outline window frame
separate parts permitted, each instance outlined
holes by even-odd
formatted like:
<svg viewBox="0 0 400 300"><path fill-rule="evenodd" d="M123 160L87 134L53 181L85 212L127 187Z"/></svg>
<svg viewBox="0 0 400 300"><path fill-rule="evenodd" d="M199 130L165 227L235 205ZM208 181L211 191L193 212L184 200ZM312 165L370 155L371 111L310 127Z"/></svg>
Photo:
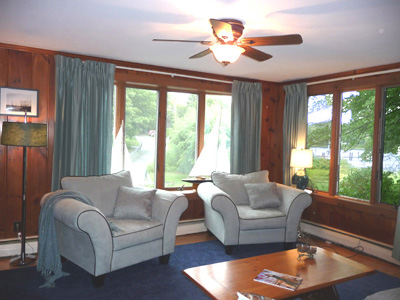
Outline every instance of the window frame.
<svg viewBox="0 0 400 300"><path fill-rule="evenodd" d="M318 191L314 191L316 199L329 202L334 201L339 204L342 199L349 203L353 203L356 205L371 206L386 210L387 209L392 210L393 206L389 204L379 202L380 172L380 152L382 133L382 121L384 94L384 89L400 85L400 79L392 74L383 74L378 77L372 76L368 76L345 80L333 80L325 83L309 84L307 97L325 94L333 94L332 122L331 135L331 152L329 182L329 192ZM373 143L372 162L370 199L367 201L338 195L339 158L340 140L342 93L357 90L365 90L367 89L375 89L375 95L374 128Z"/></svg>
<svg viewBox="0 0 400 300"><path fill-rule="evenodd" d="M146 89L158 91L157 143L155 188L169 190L192 190L193 187L164 187L165 175L165 157L166 135L167 99L168 92L175 92L197 94L198 96L197 136L196 145L196 157L198 157L204 145L204 131L205 117L206 95L227 95L231 96L231 90L232 84L225 82L202 81L176 76L171 76L160 74L151 74L151 77L145 75L141 72L132 72L117 69L115 75L116 100L115 119L115 128L119 128L125 120L125 106L126 88L133 88ZM115 135L117 134L117 129Z"/></svg>

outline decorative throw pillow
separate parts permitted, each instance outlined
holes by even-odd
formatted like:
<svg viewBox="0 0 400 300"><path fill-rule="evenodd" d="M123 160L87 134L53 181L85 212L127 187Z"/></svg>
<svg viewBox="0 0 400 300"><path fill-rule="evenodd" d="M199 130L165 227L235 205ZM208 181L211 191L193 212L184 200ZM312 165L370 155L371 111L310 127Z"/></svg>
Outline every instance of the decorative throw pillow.
<svg viewBox="0 0 400 300"><path fill-rule="evenodd" d="M122 171L120 172L106 175L81 177L70 176L62 178L61 183L62 189L77 191L82 193L91 199L94 206L98 208L106 217L111 217L113 214L115 206L117 200L118 190L120 186L132 187L132 183L131 176L129 171Z"/></svg>
<svg viewBox="0 0 400 300"><path fill-rule="evenodd" d="M152 207L154 196L156 192L156 189L152 189L137 187L129 187L121 186L118 191L118 195L117 200L114 211L113 217L117 219L125 219L146 220L150 220L152 216Z"/></svg>
<svg viewBox="0 0 400 300"><path fill-rule="evenodd" d="M260 184L244 184L246 190L249 198L250 205L252 209L276 208L281 205L281 202L278 193L277 187L275 183L264 183Z"/></svg>
<svg viewBox="0 0 400 300"><path fill-rule="evenodd" d="M216 171L211 174L211 177L214 184L216 186L229 195L233 201L237 205L249 205L249 198L244 187L244 184L249 183L269 183L268 173L269 174L267 170L260 171L241 175L232 174L221 172Z"/></svg>

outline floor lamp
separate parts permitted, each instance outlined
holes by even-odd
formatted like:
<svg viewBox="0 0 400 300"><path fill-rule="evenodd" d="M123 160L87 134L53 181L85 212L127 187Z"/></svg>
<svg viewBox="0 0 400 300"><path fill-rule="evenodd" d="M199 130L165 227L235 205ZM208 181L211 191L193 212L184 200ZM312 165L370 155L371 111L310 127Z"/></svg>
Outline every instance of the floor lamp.
<svg viewBox="0 0 400 300"><path fill-rule="evenodd" d="M27 265L35 261L36 258L31 256L27 256L25 252L26 236L26 177L27 155L27 147L43 147L47 146L47 124L29 123L26 122L26 114L25 117L25 123L13 122L3 122L2 130L1 143L2 145L13 146L23 146L23 167L22 190L22 217L21 224L22 228L21 235L21 253L19 257L11 259L10 264L14 266L22 266Z"/></svg>

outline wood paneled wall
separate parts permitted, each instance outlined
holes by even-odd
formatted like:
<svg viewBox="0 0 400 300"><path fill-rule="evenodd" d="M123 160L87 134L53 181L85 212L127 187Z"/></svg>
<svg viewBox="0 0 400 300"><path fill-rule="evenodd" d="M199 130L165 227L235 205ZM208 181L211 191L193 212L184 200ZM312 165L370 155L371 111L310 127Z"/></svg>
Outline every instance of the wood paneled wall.
<svg viewBox="0 0 400 300"><path fill-rule="evenodd" d="M0 86L39 89L39 118L28 118L28 122L43 123L48 123L48 147L38 148L32 148L28 150L27 203L27 236L37 235L37 225L40 208L40 198L51 189L52 152L53 148L54 134L55 88L55 67L54 56L56 52L52 51L4 45L0 44ZM377 208L367 204L358 203L316 194L313 198L313 205L305 211L304 217L308 220L390 244L393 243L393 236L396 219L396 210ZM282 153L283 139L282 135L284 95L282 86L274 83L263 82L263 95L261 157L261 167L270 171L270 181L282 182ZM17 234L13 233L13 223L21 220L22 166L22 147L0 146L0 239L15 238ZM203 210L201 205L192 207L189 213L192 218L202 218ZM3 121L23 122L23 118L0 116L0 129ZM111 61L121 66L138 67L141 65L127 62ZM86 56L81 59L98 59ZM367 69L370 73L379 69ZM148 73L142 76L152 77ZM381 66L379 70L386 70ZM167 69L159 68L161 70L168 71ZM360 70L356 74L364 72ZM193 74L188 71L182 71L188 73ZM220 79L229 79L225 77Z"/></svg>
<svg viewBox="0 0 400 300"><path fill-rule="evenodd" d="M17 88L35 89L39 90L39 104L38 111L40 115L36 118L28 118L27 121L33 123L48 123L48 147L28 148L27 155L27 188L26 192L27 210L27 236L37 235L38 228L37 223L40 210L40 198L51 189L51 174L54 119L54 59L51 55L0 48L0 86L5 86ZM13 228L14 222L21 221L22 187L22 147L4 146L0 144L0 239L16 237ZM5 121L18 122L24 122L24 117L0 116L0 125Z"/></svg>

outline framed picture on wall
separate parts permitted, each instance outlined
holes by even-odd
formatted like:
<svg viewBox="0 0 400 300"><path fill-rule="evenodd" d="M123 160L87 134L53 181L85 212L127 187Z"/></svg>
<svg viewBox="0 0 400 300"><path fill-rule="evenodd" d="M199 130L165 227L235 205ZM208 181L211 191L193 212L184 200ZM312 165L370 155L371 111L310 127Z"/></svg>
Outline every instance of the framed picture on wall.
<svg viewBox="0 0 400 300"><path fill-rule="evenodd" d="M5 87L0 87L0 115L15 116L24 116L26 111L28 117L38 117L38 107L39 91L32 89L24 89Z"/></svg>

